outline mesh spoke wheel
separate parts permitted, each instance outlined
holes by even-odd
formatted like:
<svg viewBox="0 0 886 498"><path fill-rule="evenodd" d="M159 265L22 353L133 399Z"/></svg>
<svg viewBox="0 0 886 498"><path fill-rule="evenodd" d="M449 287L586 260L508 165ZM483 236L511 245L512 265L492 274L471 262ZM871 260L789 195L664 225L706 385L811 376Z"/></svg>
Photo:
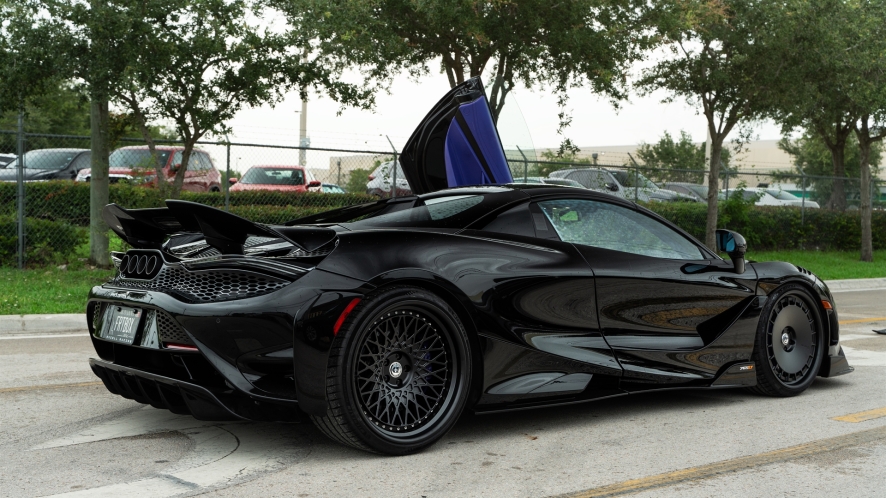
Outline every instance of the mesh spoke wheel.
<svg viewBox="0 0 886 498"><path fill-rule="evenodd" d="M411 431L420 428L437 412L445 398L451 379L451 351L446 339L441 333L437 324L418 310L406 308L390 312L374 321L364 339L357 357L355 390L361 405L361 411L368 421L383 430L397 432Z"/></svg>
<svg viewBox="0 0 886 498"><path fill-rule="evenodd" d="M348 316L334 340L329 355L326 382L326 414L311 414L311 419L322 432L334 440L364 450L394 455L414 453L438 441L454 426L467 405L471 386L472 358L471 341L458 315L447 302L428 290L410 286L397 286L378 290L366 296Z"/></svg>

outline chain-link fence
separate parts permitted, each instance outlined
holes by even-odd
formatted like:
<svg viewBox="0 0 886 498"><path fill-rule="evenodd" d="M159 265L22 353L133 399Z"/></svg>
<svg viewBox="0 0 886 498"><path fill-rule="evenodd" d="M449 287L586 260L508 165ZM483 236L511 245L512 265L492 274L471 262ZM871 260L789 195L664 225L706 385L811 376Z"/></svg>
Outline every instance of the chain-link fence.
<svg viewBox="0 0 886 498"><path fill-rule="evenodd" d="M181 180L180 198L213 206L262 223L279 224L300 217L339 207L362 203L409 191L401 171L396 183L407 187L391 190L394 172L378 166L393 161L395 153L388 151L329 149L218 142L199 142L191 153ZM90 137L16 133L12 131L0 131L0 266L41 266L89 256L88 239L91 169ZM109 157L109 201L127 208L162 207L184 162L184 144L160 140L150 147L144 141L126 138L116 141ZM17 149L21 140L22 155Z"/></svg>
<svg viewBox="0 0 886 498"><path fill-rule="evenodd" d="M217 207L261 223L276 224L338 207L367 202L383 197L411 194L410 187L393 151L328 149L201 141L191 154L182 177L180 198ZM88 239L91 170L90 137L26 134L0 130L0 266L39 266L89 256ZM808 247L858 249L860 186L859 179L810 176L790 172L760 171L722 171L720 177L720 226L745 230L749 241L770 249ZM536 160L536 150L507 154L515 182L548 183L593 189L645 204L699 238L704 238L708 176L704 169L655 168L636 162L631 154L609 154L572 163ZM109 200L127 208L163 207L170 185L184 162L184 146L179 142L159 141L152 147L137 139L120 139L111 147ZM886 183L876 180L872 185L875 225L875 246L886 246L886 226ZM818 232L828 232L833 239L822 239ZM842 188L844 203L836 202Z"/></svg>

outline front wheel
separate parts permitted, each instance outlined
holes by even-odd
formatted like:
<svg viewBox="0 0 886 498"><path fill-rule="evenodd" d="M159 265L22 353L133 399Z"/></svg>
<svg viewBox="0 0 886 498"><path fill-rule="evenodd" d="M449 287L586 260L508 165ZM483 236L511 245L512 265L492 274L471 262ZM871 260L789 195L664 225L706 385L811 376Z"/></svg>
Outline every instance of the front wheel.
<svg viewBox="0 0 886 498"><path fill-rule="evenodd" d="M765 395L783 397L795 396L803 392L811 385L818 373L826 347L822 318L815 300L805 288L796 284L788 284L774 291L769 297L761 315L755 341L755 346L752 358L757 366L757 385L751 390Z"/></svg>
<svg viewBox="0 0 886 498"><path fill-rule="evenodd" d="M448 304L433 293L420 288L403 286L380 290L364 298L348 317L334 340L329 359L326 385L328 409L325 416L311 418L319 429L332 439L360 449L394 455L408 454L429 446L444 436L457 421L466 404L471 376L471 352L466 332L458 317Z"/></svg>

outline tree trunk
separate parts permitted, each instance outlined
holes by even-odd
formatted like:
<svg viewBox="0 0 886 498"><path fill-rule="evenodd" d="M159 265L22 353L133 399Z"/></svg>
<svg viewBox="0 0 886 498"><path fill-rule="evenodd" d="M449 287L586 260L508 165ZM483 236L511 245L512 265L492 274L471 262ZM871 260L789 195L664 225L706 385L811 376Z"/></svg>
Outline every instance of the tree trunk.
<svg viewBox="0 0 886 498"><path fill-rule="evenodd" d="M856 130L856 134L859 142L860 162L860 189L861 203L860 207L861 221L861 261L868 262L873 262L872 231L871 221L872 215L871 184L872 178L870 164L870 158L873 141L870 136L870 132L868 124L868 115L861 118L861 128Z"/></svg>
<svg viewBox="0 0 886 498"><path fill-rule="evenodd" d="M185 143L184 149L182 153L182 160L177 169L170 194L171 198L178 199L182 190L190 157L195 144L189 141Z"/></svg>
<svg viewBox="0 0 886 498"><path fill-rule="evenodd" d="M110 268L108 227L102 218L102 210L109 202L109 154L108 131L109 114L108 103L106 99L97 100L93 98L91 102L91 163L90 196L90 262L100 268Z"/></svg>
<svg viewBox="0 0 886 498"><path fill-rule="evenodd" d="M715 236L718 220L718 209L719 177L720 163L722 151L723 136L712 136L711 143L711 153L710 157L708 189L707 202L708 204L705 237L705 245L716 253L716 241Z"/></svg>
<svg viewBox="0 0 886 498"><path fill-rule="evenodd" d="M835 145L831 150L834 174L835 178L832 189L831 198L828 203L833 210L845 211L847 206L844 180L845 174L845 146L846 142L845 138L842 140L838 140Z"/></svg>

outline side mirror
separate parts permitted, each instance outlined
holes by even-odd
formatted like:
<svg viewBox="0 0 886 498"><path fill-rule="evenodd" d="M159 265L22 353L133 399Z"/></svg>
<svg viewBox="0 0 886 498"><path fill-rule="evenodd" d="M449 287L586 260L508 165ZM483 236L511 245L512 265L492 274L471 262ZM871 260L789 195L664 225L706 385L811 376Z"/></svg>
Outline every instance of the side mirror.
<svg viewBox="0 0 886 498"><path fill-rule="evenodd" d="M613 183L606 183L606 188L609 190L614 192L619 190L619 188L617 184Z"/></svg>
<svg viewBox="0 0 886 498"><path fill-rule="evenodd" d="M232 177L228 179L229 184L232 185L236 184L238 182L238 178L234 177Z"/></svg>
<svg viewBox="0 0 886 498"><path fill-rule="evenodd" d="M313 180L315 181L310 181L307 186L308 188L321 187L321 182L319 181Z"/></svg>
<svg viewBox="0 0 886 498"><path fill-rule="evenodd" d="M719 228L716 232L716 243L718 251L727 253L733 263L736 274L743 274L745 271L745 260L744 256L747 249L747 245L743 236L736 232Z"/></svg>

